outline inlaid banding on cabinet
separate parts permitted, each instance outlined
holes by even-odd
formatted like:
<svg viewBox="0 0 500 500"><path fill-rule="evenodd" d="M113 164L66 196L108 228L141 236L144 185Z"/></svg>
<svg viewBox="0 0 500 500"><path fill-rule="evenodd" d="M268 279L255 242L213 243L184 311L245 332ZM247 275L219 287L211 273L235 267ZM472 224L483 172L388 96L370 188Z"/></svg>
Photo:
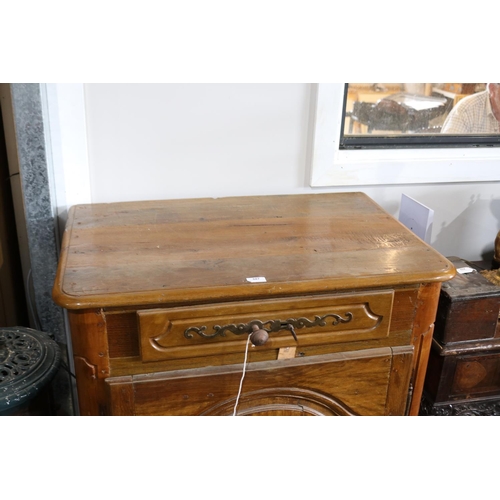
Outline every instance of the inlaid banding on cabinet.
<svg viewBox="0 0 500 500"><path fill-rule="evenodd" d="M380 339L388 336L392 311L394 291L389 290L363 294L348 294L256 301L137 311L142 361L156 361L240 352L244 352L247 338L246 333L251 333L253 324L272 333L267 342L257 349L277 349L293 345L302 346L320 345L337 342ZM289 326L293 327L297 336L297 342L291 334Z"/></svg>

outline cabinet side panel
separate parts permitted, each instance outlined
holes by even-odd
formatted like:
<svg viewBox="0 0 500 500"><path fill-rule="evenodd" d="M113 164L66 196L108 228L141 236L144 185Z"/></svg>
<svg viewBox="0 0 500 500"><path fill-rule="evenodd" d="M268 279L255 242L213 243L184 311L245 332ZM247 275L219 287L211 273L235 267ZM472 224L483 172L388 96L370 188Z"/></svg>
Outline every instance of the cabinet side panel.
<svg viewBox="0 0 500 500"><path fill-rule="evenodd" d="M412 344L414 347L413 370L412 379L413 391L412 400L410 404L409 415L418 416L419 412L427 366L431 347L434 327L441 286L440 282L435 283L430 283L421 285L418 296L417 304L417 308L412 335Z"/></svg>
<svg viewBox="0 0 500 500"><path fill-rule="evenodd" d="M105 318L101 310L71 311L69 315L78 394L79 406L81 415L102 415L106 413L106 400L103 380L110 375L109 364L109 357Z"/></svg>

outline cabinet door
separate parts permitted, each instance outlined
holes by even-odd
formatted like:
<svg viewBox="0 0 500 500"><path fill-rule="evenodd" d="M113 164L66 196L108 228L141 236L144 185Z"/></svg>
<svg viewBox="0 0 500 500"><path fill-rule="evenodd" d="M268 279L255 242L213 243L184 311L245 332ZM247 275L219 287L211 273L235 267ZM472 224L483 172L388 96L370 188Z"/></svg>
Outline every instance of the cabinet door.
<svg viewBox="0 0 500 500"><path fill-rule="evenodd" d="M108 394L109 413L115 415L337 415L405 415L413 352L411 347L395 348L383 348L290 359L252 363L247 366L238 403L237 399L244 365L210 367L153 374L106 378Z"/></svg>

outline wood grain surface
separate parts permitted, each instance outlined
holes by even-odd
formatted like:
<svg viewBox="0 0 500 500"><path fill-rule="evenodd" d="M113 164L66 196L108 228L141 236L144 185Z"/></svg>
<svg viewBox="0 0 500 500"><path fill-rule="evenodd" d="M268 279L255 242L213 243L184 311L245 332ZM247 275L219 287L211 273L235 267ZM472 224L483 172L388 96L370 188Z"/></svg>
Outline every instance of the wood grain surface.
<svg viewBox="0 0 500 500"><path fill-rule="evenodd" d="M292 195L80 205L71 208L63 240L61 260L53 292L54 302L68 309L83 309L91 307L110 307L128 304L181 304L198 300L220 301L229 296L234 298L285 296L292 294L343 290L447 280L455 274L454 266L388 214L363 193L330 193L309 195ZM266 282L249 284L246 278L264 277Z"/></svg>

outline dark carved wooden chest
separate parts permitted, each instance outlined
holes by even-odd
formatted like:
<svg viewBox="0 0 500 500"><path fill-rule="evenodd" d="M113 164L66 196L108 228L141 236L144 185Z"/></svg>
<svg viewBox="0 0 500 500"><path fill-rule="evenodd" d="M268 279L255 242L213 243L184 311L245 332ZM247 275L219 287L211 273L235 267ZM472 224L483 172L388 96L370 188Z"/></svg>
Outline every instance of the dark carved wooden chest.
<svg viewBox="0 0 500 500"><path fill-rule="evenodd" d="M500 299L500 287L488 280L481 272L481 268L471 263L455 257L449 257L458 270L456 276L442 286L438 308L434 336L425 383L421 414L445 415L460 414L498 414L500 395L500 334L499 321Z"/></svg>

